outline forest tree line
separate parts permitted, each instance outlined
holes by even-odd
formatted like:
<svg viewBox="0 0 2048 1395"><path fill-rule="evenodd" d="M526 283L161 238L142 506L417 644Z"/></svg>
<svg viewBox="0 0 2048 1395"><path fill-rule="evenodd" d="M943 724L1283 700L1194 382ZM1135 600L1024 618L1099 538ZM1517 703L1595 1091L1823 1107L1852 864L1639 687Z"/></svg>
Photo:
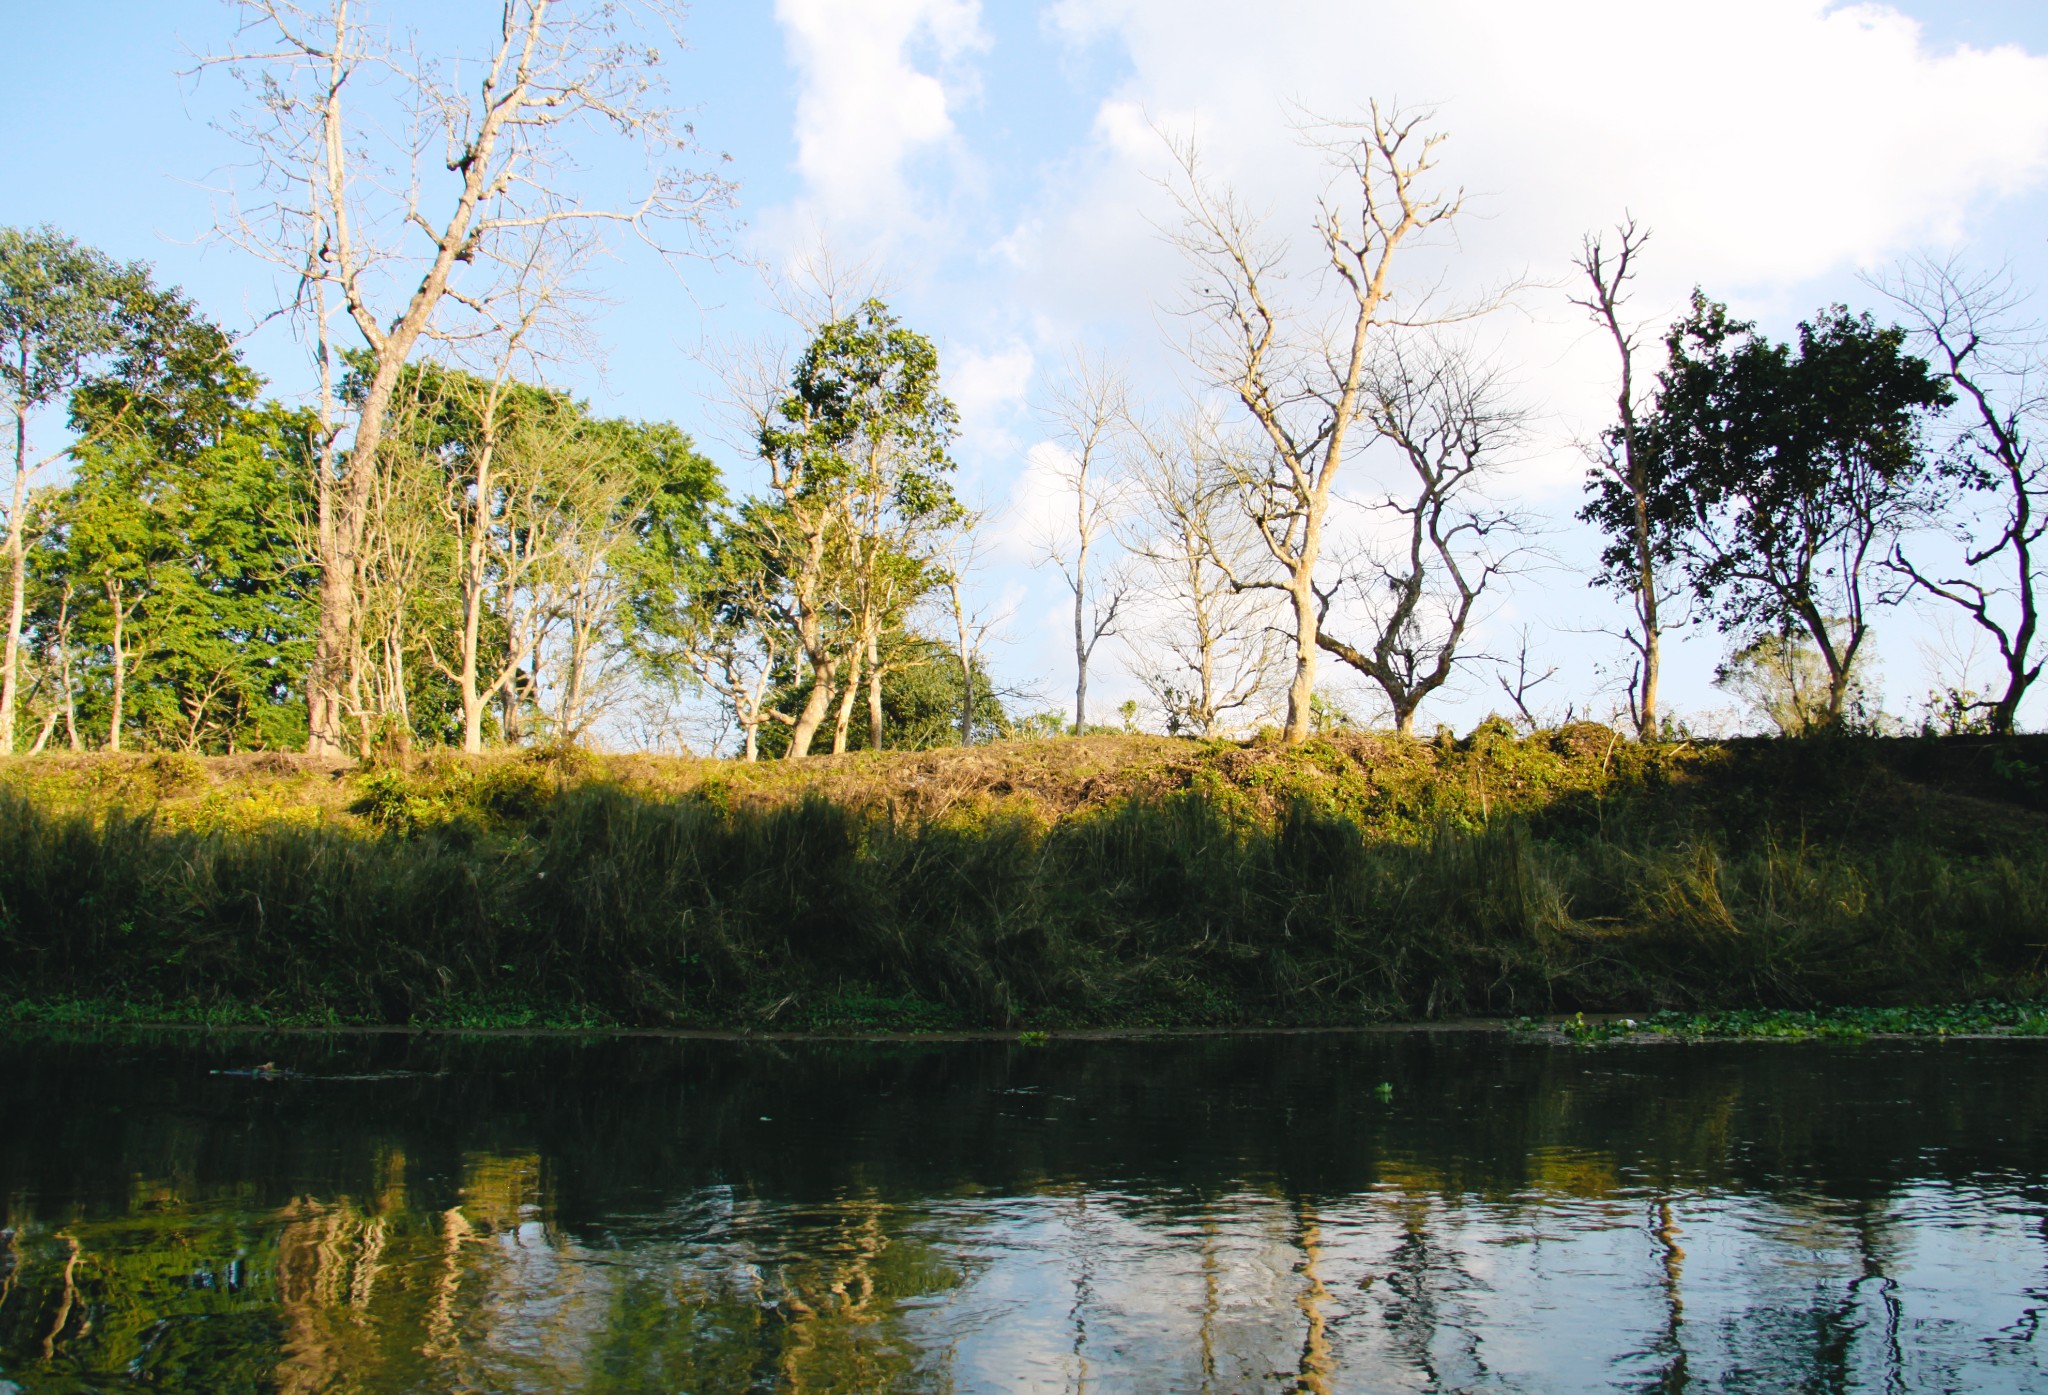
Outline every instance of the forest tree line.
<svg viewBox="0 0 2048 1395"><path fill-rule="evenodd" d="M269 399L234 336L177 289L48 227L0 229L0 385L14 429L0 751L146 747L362 754L379 747L583 740L635 690L710 695L747 757L972 741L1012 726L985 669L994 620L974 599L972 574L985 521L955 491L958 413L943 391L937 348L856 278L816 275L786 296L788 336L723 362L752 461L729 482L676 423L606 419L550 384L589 324L587 269L622 229L674 257L705 256L732 198L662 94L659 53L621 45L576 7L524 0L504 8L481 86L463 88L350 11L246 0L240 43L215 59L251 93L241 124L262 193L224 214L220 236L284 272L318 386L304 401ZM1193 144L1172 146L1195 392L1181 405L1143 404L1116 368L1077 353L1043 405L1056 445L1057 514L1043 542L1072 604L1075 731L1089 728L1088 673L1104 639L1121 639L1166 731L1216 736L1274 718L1293 742L1332 722L1328 663L1368 685L1399 732L1461 674L1486 669L1525 719L1550 672L1482 650L1475 638L1537 552L1536 523L1506 501L1536 418L1470 329L1507 301L1396 304L1411 266L1434 276L1463 200L1440 176L1428 115L1378 108L1320 133L1331 178L1303 239L1291 239L1205 170ZM1867 720L1860 680L1880 614L1910 600L1947 612L1996 656L1992 682L1935 695L1942 727L2009 732L2041 667L2034 550L2042 535L2038 345L2010 279L1928 259L1872 280L1886 314L1826 306L1778 343L1702 291L1661 331L1630 303L1648 234L1630 220L1583 243L1572 298L1614 350L1614 413L1593 444L1582 519L1604 539L1591 579L1624 603L1625 713L1642 738L1664 732L1663 647L1675 630L1711 626L1727 638L1723 682L1794 733ZM574 181L566 132L593 118L650 157L648 183L611 199ZM378 148L392 92L438 123L434 139ZM62 449L30 450L30 418L63 413ZM404 190L362 176L366 153L413 176Z"/></svg>

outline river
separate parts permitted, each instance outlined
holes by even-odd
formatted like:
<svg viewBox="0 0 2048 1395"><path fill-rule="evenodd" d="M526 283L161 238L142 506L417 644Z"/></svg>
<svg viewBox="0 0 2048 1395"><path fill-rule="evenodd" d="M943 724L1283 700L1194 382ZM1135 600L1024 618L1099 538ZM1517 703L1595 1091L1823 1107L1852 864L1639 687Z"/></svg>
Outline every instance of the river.
<svg viewBox="0 0 2048 1395"><path fill-rule="evenodd" d="M2048 1376L2048 1044L2036 1040L1565 1047L1486 1030L1010 1042L791 1043L649 1038L12 1034L0 1046L0 1393L59 1391L1252 1391L2044 1391Z"/></svg>

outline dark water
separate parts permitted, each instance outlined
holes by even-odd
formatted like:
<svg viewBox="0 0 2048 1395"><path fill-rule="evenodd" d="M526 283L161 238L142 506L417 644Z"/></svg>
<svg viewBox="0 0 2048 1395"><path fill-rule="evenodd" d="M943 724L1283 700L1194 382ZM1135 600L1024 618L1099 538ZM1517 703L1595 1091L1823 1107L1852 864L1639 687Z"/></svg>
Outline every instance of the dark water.
<svg viewBox="0 0 2048 1395"><path fill-rule="evenodd" d="M2044 1391L2048 1379L2048 1045L2036 1042L1573 1049L1475 1033L1054 1043L800 1046L639 1040L188 1038L132 1043L0 1040L0 1390L727 1391ZM219 1074L270 1061L277 1074Z"/></svg>

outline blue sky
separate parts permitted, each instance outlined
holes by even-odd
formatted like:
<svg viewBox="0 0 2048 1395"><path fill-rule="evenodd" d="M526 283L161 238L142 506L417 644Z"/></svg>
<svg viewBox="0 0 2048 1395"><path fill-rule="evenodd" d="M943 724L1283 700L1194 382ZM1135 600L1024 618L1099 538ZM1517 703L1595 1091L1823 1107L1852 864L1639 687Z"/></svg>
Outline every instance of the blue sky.
<svg viewBox="0 0 2048 1395"><path fill-rule="evenodd" d="M2030 286L2048 273L2048 6L2019 0L1843 6L1812 0L1556 0L1450 0L1421 7L1370 0L1057 0L725 0L692 9L673 89L741 189L734 248L771 267L815 234L885 274L904 318L939 340L967 424L960 455L970 490L1000 512L985 593L1013 611L997 662L1054 703L1070 683L1058 578L1028 566L1046 489L1039 401L1063 351L1081 344L1122 359L1150 403L1166 408L1193 383L1172 342L1180 271L1160 237L1163 130L1195 134L1216 169L1289 231L1306 225L1316 174L1289 128L1290 105L1341 116L1374 97L1433 102L1448 132L1444 172L1475 196L1457 254L1434 269L1461 286L1514 275L1532 286L1486 335L1541 418L1543 441L1502 486L1538 514L1567 519L1583 467L1571 444L1598 429L1606 360L1555 288L1582 231L1630 209L1657 231L1642 290L1644 311L1675 308L1696 281L1779 333L1827 301L1871 302L1856 274L1928 248L2010 263ZM145 257L229 325L247 325L269 302L263 269L204 239L217 174L235 152L209 125L236 96L229 83L177 76L227 36L233 11L215 0L90 0L13 8L0 171L0 222L52 223L121 257ZM689 268L682 281L642 256L627 256L604 269L603 360L570 376L603 410L674 419L708 439L707 376L691 352L707 340L770 332L760 271L738 261ZM1583 587L1586 540L1564 527L1549 540L1560 565L1527 581L1492 625L1492 644L1517 623L1534 623L1576 694L1589 692L1612 646L1579 631L1611 620ZM1895 710L1920 691L1922 621L1887 622L1885 676ZM436 0L393 10L440 44L482 32L492 5ZM1706 635L1680 647L1671 695L1695 712L1727 702L1706 684L1722 644ZM254 337L250 354L284 394L307 386L297 346L273 328ZM1482 677L1433 714L1463 727L1496 703ZM1109 704L1137 690L1114 654L1099 662L1096 689ZM737 487L750 479L744 458L719 452Z"/></svg>

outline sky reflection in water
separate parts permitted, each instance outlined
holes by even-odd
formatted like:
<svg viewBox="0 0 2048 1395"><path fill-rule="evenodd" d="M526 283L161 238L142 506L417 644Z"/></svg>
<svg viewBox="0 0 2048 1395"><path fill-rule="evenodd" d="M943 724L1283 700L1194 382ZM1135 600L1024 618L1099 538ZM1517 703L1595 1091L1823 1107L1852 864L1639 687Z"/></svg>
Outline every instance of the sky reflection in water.
<svg viewBox="0 0 2048 1395"><path fill-rule="evenodd" d="M2048 1383L2048 1055L2037 1042L1560 1049L1480 1033L1004 1044L786 1045L653 1040L176 1037L110 1043L31 1037L0 1044L0 1390L1150 1391L2042 1390ZM279 1075L225 1074L270 1060Z"/></svg>

